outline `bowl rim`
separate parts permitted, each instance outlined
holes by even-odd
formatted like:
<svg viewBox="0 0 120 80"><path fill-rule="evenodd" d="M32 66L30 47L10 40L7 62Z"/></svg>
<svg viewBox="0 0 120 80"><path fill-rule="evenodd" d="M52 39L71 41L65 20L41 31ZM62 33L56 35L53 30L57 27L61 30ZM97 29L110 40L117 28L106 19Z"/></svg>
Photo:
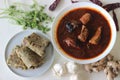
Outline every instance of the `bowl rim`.
<svg viewBox="0 0 120 80"><path fill-rule="evenodd" d="M56 17L54 20L53 24L52 25L52 35L51 39L54 47L59 54L63 57L70 61L72 61L82 64L86 64L95 62L103 58L107 55L109 54L113 47L115 43L116 39L116 34L117 36L116 31L116 29L115 24L112 18L108 12L106 10L99 6L93 3L89 2L81 2L77 3L70 5L69 6L65 8L61 11L60 12ZM102 53L102 54L99 55L93 58L87 59L76 59L72 57L68 56L70 55L65 54L65 52L56 41L57 39L55 33L56 33L56 29L55 29L59 21L57 20L60 20L63 16L64 15L68 12L76 8L91 8L96 10L100 12L100 14L101 14L108 20L111 30L111 39L107 47Z"/></svg>

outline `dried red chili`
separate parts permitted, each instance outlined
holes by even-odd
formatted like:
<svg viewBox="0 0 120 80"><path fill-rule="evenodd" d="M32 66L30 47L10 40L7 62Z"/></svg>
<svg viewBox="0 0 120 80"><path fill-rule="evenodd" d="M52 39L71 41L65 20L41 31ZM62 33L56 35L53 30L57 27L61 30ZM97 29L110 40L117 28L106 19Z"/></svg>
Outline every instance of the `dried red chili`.
<svg viewBox="0 0 120 80"><path fill-rule="evenodd" d="M80 1L81 0L71 0L72 3L76 3Z"/></svg>
<svg viewBox="0 0 120 80"><path fill-rule="evenodd" d="M103 8L107 10L108 12L115 9L120 7L120 3L111 3L113 4L108 4L103 6Z"/></svg>
<svg viewBox="0 0 120 80"><path fill-rule="evenodd" d="M104 5L103 4L100 0L89 0L92 2L100 6Z"/></svg>
<svg viewBox="0 0 120 80"><path fill-rule="evenodd" d="M54 11L61 0L56 0L50 5L49 10Z"/></svg>
<svg viewBox="0 0 120 80"><path fill-rule="evenodd" d="M115 23L116 27L116 30L119 31L119 27L117 17L115 11L114 10L112 11L113 15L113 19Z"/></svg>

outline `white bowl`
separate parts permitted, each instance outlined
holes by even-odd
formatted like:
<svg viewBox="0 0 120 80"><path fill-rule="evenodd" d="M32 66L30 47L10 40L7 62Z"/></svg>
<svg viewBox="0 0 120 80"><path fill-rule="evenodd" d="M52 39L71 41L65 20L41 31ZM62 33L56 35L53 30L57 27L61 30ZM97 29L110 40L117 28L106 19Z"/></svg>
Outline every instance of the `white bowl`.
<svg viewBox="0 0 120 80"><path fill-rule="evenodd" d="M107 55L109 54L113 47L116 39L116 29L115 24L113 20L107 11L101 7L95 4L88 2L79 2L81 3L76 3L69 6L61 11L55 19L52 27L52 39L53 45L59 54L65 58L69 60L74 61L78 63L83 64L92 63L97 61L103 58ZM95 10L100 12L108 21L111 29L111 38L110 42L107 47L103 52L101 52L103 53L98 56L94 58L87 59L81 60L83 59L79 59L79 60L69 56L65 54L65 51L63 50L62 49L57 41L56 35L56 31L57 25L60 20L64 15L66 13L76 8L91 8Z"/></svg>

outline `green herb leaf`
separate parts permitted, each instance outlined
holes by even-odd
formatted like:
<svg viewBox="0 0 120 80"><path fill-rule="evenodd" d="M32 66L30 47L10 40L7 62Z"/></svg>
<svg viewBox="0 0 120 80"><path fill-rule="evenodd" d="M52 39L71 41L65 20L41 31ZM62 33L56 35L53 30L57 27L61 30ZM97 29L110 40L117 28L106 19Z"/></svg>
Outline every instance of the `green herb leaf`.
<svg viewBox="0 0 120 80"><path fill-rule="evenodd" d="M33 0L34 4L32 5L26 5L32 10L27 11L19 8L20 7L20 3L19 2L19 6L15 5L15 4L8 7L10 8L5 9L1 9L4 11L1 13L0 14L1 15L0 18L8 18L14 20L16 24L24 26L23 27L23 29L28 29L28 28L41 30L41 31L45 33L49 31L51 29L49 28L42 23L44 23L48 24L53 21L53 20L54 19L49 16L44 12L45 6L43 6L37 5L39 4L35 1L37 0ZM22 4L21 2L21 5L22 6L25 6L23 5Z"/></svg>

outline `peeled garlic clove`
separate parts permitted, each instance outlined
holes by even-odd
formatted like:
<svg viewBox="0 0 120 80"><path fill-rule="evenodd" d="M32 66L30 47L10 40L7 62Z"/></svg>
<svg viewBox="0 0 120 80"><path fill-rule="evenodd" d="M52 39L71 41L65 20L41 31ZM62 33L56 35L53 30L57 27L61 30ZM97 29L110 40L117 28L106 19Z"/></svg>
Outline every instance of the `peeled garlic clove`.
<svg viewBox="0 0 120 80"><path fill-rule="evenodd" d="M59 76L61 76L66 73L66 70L64 65L59 64L55 64L53 67L53 71L54 75Z"/></svg>
<svg viewBox="0 0 120 80"><path fill-rule="evenodd" d="M68 72L73 74L78 73L80 69L79 70L79 65L77 63L73 62L68 62L66 63L66 67L68 71Z"/></svg>

